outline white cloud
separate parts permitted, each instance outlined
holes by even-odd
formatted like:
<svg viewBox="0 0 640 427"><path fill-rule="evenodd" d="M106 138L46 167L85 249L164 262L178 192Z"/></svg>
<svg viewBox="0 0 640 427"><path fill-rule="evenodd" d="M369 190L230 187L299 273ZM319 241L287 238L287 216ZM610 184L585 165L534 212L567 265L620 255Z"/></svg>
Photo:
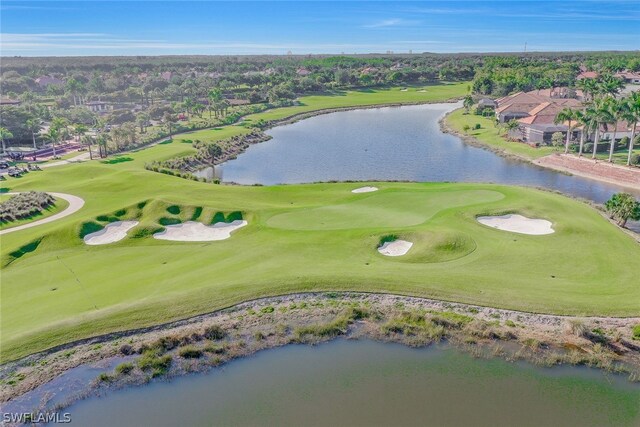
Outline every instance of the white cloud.
<svg viewBox="0 0 640 427"><path fill-rule="evenodd" d="M391 19L385 19L376 22L364 25L363 24L363 28L380 28L399 27L418 26L422 21L414 20L410 20L399 18L389 18Z"/></svg>

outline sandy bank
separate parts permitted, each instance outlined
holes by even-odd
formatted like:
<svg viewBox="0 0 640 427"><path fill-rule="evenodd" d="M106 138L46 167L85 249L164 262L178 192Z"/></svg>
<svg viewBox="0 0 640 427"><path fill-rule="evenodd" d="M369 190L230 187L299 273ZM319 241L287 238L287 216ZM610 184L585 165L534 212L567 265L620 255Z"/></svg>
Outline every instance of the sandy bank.
<svg viewBox="0 0 640 427"><path fill-rule="evenodd" d="M505 231L531 235L545 235L554 233L555 231L552 227L552 223L549 221L541 219L533 219L515 214L507 214L509 215L497 216L482 216L477 218L477 221L490 227Z"/></svg>
<svg viewBox="0 0 640 427"><path fill-rule="evenodd" d="M154 234L153 237L160 240L196 242L203 241L215 241L228 239L232 232L247 225L247 221L237 220L230 223L219 222L209 226L203 224L199 222L190 221L180 224L166 226L164 231Z"/></svg>
<svg viewBox="0 0 640 427"><path fill-rule="evenodd" d="M139 221L118 221L107 224L102 230L84 236L83 241L88 245L101 245L113 243L121 240L125 238L129 230L138 225Z"/></svg>
<svg viewBox="0 0 640 427"><path fill-rule="evenodd" d="M383 255L392 257L405 255L410 249L414 243L403 240L396 240L391 242L386 242L378 248L378 252Z"/></svg>
<svg viewBox="0 0 640 427"><path fill-rule="evenodd" d="M370 186L364 186L366 187L362 187L352 190L352 193L363 193L374 192L380 190L376 187Z"/></svg>

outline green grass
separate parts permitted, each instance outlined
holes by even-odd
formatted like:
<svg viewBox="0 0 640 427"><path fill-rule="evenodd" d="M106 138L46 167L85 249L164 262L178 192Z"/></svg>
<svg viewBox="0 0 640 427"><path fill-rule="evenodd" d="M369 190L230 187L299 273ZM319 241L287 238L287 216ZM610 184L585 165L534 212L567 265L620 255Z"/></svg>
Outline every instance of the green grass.
<svg viewBox="0 0 640 427"><path fill-rule="evenodd" d="M299 100L302 105L271 110L247 116L250 121L267 120L277 120L298 114L317 110L357 106L367 106L390 103L404 103L435 102L462 97L467 93L468 82L464 82L418 87L409 87L405 93L398 88L372 89L337 92L333 96L317 95L301 97Z"/></svg>
<svg viewBox="0 0 640 427"><path fill-rule="evenodd" d="M69 203L65 199L56 198L54 204L44 209L39 213L35 215L29 217L14 221L8 222L0 222L0 230L4 230L46 218L62 211L68 207ZM6 195L0 195L0 202L2 202L9 199L12 196Z"/></svg>
<svg viewBox="0 0 640 427"><path fill-rule="evenodd" d="M488 184L450 183L369 183L380 188L376 193L354 194L350 191L365 184L343 183L260 187L222 186L185 180L144 170L144 162L183 154L192 148L176 140L128 154L132 161L110 164L89 162L53 168L6 183L13 191L34 190L63 192L78 195L87 202L79 212L55 222L1 237L2 285L0 292L1 361L10 360L63 343L100 334L157 324L215 310L254 298L304 291L333 291L346 290L397 293L528 311L582 315L632 316L640 312L640 292L636 273L627 261L640 258L640 246L589 206L556 194L529 189ZM227 220L241 216L249 223L223 242L187 243L154 240L150 235L162 227L162 217L185 222L195 217L205 224L222 217ZM477 223L475 216L511 212L552 220L556 233L548 236L529 236L499 231ZM122 242L101 246L85 246L81 238L86 223L101 226L115 218L141 221ZM416 243L406 257L386 258L376 251L381 239L392 234Z"/></svg>
<svg viewBox="0 0 640 427"><path fill-rule="evenodd" d="M463 129L466 124L471 128L465 135L473 137L482 143L497 150L528 159L536 159L553 153L560 152L558 148L548 146L544 146L536 148L524 143L508 141L503 135L505 130L498 131L493 118L487 118L473 114L465 114L464 109L458 109L447 116L446 120L450 127L462 134L465 134ZM473 129L476 124L481 124L481 129Z"/></svg>

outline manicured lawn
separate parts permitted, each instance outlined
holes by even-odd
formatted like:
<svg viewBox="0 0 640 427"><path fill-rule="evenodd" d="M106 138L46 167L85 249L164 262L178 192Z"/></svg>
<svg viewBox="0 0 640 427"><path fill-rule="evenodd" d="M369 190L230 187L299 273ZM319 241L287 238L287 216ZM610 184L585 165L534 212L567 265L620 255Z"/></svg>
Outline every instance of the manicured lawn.
<svg viewBox="0 0 640 427"><path fill-rule="evenodd" d="M523 143L509 141L503 137L504 131L498 132L493 118L487 118L473 114L465 114L463 109L459 109L448 115L446 119L448 124L455 130L462 134L466 133L463 130L464 125L468 125L472 128L466 134L477 139L480 142L500 151L530 159L534 159L561 151L558 148L546 146L536 148ZM481 129L477 130L473 129L476 124L481 124Z"/></svg>
<svg viewBox="0 0 640 427"><path fill-rule="evenodd" d="M12 190L50 190L76 194L87 201L80 212L56 222L2 237L2 357L11 359L61 343L106 332L151 325L218 309L251 298L301 291L344 290L392 292L523 310L571 314L634 315L640 312L640 290L635 272L625 261L640 257L640 246L588 206L558 195L534 190L493 185L453 184L374 183L381 191L364 194L350 193L362 184L346 183L264 187L222 186L195 182L142 170L144 159L174 154L181 143L175 142L130 154L131 161L108 164L93 162L50 169L8 183ZM198 221L210 222L216 212L242 211L250 225L234 233L229 240L206 243L181 243L156 240L145 234L160 227L160 218L189 220L199 211ZM516 211L531 217L547 218L554 223L555 235L527 236L494 230L476 223L475 215ZM117 219L138 219L142 222L121 242L103 246L85 246L80 238L82 224L126 208ZM417 243L406 257L386 258L375 251L379 240L390 233ZM39 240L36 249L19 257L10 255L26 245ZM166 211L171 204L181 206L179 215Z"/></svg>
<svg viewBox="0 0 640 427"><path fill-rule="evenodd" d="M21 225L48 217L62 211L68 207L69 203L65 199L56 198L54 205L50 206L46 209L45 209L40 213L27 218L5 223L0 222L0 230L8 229L17 226ZM7 200L12 196L8 195L0 195L0 202L3 202Z"/></svg>
<svg viewBox="0 0 640 427"><path fill-rule="evenodd" d="M359 91L350 91L338 92L333 96L318 95L301 97L299 100L302 105L271 110L251 115L246 118L253 121L262 120L277 120L301 113L323 109L357 106L365 106L389 103L401 103L436 102L462 97L467 93L468 82L463 82L419 87L411 87L404 91L400 88L380 89L366 89Z"/></svg>
<svg viewBox="0 0 640 427"><path fill-rule="evenodd" d="M145 163L193 153L193 148L183 140L216 140L247 131L238 125L217 129L177 135L173 141L108 159L53 168L2 183L11 191L39 190L64 192L82 197L86 203L80 211L58 221L1 237L2 285L0 289L1 358L6 361L56 345L99 334L152 325L219 309L252 298L303 291L344 290L390 292L530 311L569 314L631 316L640 312L640 293L636 273L627 263L640 257L640 246L586 205L556 194L529 189L486 184L412 183L372 183L381 191L354 195L350 190L367 184L344 183L261 187L225 186L190 181L144 170ZM234 233L230 239L216 242L184 243L154 240L150 235L168 222L195 220L210 223L223 214L227 220L238 210L250 224ZM431 89L452 91L438 94L444 100L467 85L427 87L427 92L390 90L348 94L352 102L342 101L343 97L303 98L301 109L397 102L398 97L425 97ZM552 220L556 233L548 236L531 236L504 232L482 226L475 219L476 215L517 212L527 216ZM80 236L111 221L128 219L141 221L123 241L103 246L86 246ZM414 242L414 246L405 257L387 258L377 253L378 242L390 234ZM286 118L297 110L285 109L262 113Z"/></svg>

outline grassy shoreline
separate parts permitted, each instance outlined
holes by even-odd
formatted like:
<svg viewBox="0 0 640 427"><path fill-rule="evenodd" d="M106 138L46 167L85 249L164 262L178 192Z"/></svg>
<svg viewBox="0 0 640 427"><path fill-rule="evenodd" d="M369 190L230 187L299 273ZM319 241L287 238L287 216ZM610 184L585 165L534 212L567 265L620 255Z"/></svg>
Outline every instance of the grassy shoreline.
<svg viewBox="0 0 640 427"><path fill-rule="evenodd" d="M5 365L0 370L0 379L3 385L0 401L7 401L25 393L75 367L119 356L130 358L110 373L100 375L96 382L94 391L146 383L156 377L174 377L188 373L205 371L229 361L266 349L294 343L314 344L339 337L372 339L383 342L396 342L415 347L422 347L443 341L478 357L498 357L510 360L523 360L542 366L553 366L563 364L585 365L628 375L631 381L640 381L640 353L633 341L631 328L639 319L583 318L538 315L462 304L384 294L330 292L314 294L299 294L255 300L213 313L161 326L86 340Z"/></svg>

